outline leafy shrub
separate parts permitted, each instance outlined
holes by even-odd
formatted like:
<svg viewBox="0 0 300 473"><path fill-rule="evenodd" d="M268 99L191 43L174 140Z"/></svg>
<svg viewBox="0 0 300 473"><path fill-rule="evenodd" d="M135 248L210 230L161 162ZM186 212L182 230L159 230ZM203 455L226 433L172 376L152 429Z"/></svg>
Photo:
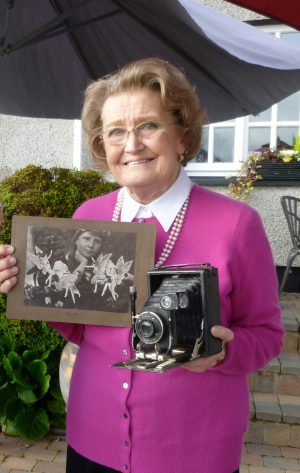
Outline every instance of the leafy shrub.
<svg viewBox="0 0 300 473"><path fill-rule="evenodd" d="M65 427L65 404L61 394L58 382L58 372L57 355L54 350L49 349L43 353L36 350L26 350L20 354L15 351L9 351L9 344L5 343L0 347L0 423L5 433L12 435L18 435L29 440L37 440L45 436L49 431L50 427Z"/></svg>
<svg viewBox="0 0 300 473"><path fill-rule="evenodd" d="M0 347L0 423L5 431L30 439L43 437L51 426L58 427L64 425L65 407L59 388L58 373L60 355L65 342L52 328L42 321L10 320L6 319L6 296L0 294L0 339L3 343ZM9 243L11 239L11 221L13 215L53 217L71 217L76 208L84 201L90 198L107 193L117 188L117 184L106 182L97 171L79 171L57 167L46 169L40 166L29 165L0 182L0 200L3 205L4 220L0 229L0 243Z"/></svg>

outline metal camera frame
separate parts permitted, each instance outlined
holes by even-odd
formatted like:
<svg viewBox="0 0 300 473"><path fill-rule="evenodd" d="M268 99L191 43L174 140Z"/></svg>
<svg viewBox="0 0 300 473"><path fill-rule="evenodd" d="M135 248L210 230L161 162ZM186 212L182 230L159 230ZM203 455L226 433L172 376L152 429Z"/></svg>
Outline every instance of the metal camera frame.
<svg viewBox="0 0 300 473"><path fill-rule="evenodd" d="M138 336L136 332L136 322L140 314L136 314L135 307L136 292L134 287L130 288L131 311L132 325L132 346L135 353L135 359L119 362L112 367L155 372L162 372L186 362L200 357L209 356L218 353L222 351L222 342L221 340L211 336L210 331L211 327L220 323L220 310L219 297L218 274L217 269L207 263L195 263L191 264L170 265L148 271L148 289L149 297L160 287L160 283L165 277L170 276L179 275L198 277L200 281L201 291L201 304L203 313L201 327L201 336L195 339L193 347L174 347L170 353L160 353L155 351L146 353L142 350L137 341ZM153 288L153 280L157 284Z"/></svg>

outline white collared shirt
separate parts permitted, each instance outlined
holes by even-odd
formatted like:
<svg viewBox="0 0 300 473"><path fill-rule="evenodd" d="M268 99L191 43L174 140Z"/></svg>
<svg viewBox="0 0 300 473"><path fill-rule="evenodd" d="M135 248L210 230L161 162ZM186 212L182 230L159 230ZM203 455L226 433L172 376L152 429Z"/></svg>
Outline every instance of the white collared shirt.
<svg viewBox="0 0 300 473"><path fill-rule="evenodd" d="M130 222L137 218L149 218L155 216L166 232L169 230L176 216L187 197L190 191L192 184L189 178L181 166L179 175L175 182L172 185L163 195L146 205L139 203L131 197L126 187L122 188L120 192L123 192L124 200L121 213L121 222Z"/></svg>

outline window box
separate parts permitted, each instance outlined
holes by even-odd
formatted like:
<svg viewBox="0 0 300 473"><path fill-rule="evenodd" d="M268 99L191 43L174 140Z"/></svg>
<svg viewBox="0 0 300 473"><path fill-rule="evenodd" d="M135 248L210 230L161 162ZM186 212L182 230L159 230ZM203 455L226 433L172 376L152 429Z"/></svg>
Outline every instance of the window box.
<svg viewBox="0 0 300 473"><path fill-rule="evenodd" d="M260 165L261 166L258 170L258 172L262 177L264 181L270 180L274 181L275 180L280 180L280 181L284 180L288 181L293 180L300 180L300 162L282 163L284 162L261 162Z"/></svg>

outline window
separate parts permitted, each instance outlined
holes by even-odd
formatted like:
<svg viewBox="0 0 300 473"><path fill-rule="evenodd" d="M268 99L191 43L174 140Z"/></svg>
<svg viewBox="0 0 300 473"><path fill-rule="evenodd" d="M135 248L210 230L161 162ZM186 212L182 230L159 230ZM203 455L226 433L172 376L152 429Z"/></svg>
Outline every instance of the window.
<svg viewBox="0 0 300 473"><path fill-rule="evenodd" d="M209 125L205 129L201 151L192 162L188 164L186 171L191 176L223 176L232 174L239 169L241 159L245 159L250 151L259 150L262 146L266 145L272 148L278 145L292 145L295 137L300 131L300 90L256 116L241 117L230 121ZM261 27L266 31L285 41L300 47L300 33L285 26L273 26Z"/></svg>

